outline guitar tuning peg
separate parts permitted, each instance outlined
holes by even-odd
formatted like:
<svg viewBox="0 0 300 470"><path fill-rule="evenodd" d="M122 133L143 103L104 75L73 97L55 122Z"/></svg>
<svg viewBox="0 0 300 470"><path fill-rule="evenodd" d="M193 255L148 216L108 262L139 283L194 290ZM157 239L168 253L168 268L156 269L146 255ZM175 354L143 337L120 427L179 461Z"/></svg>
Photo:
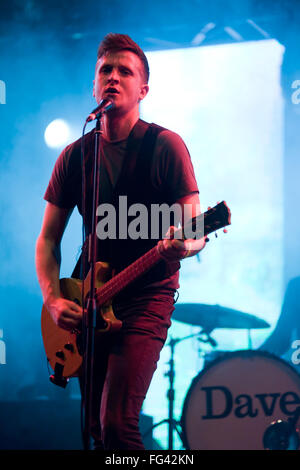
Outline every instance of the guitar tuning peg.
<svg viewBox="0 0 300 470"><path fill-rule="evenodd" d="M228 233L228 230L224 228L223 231L224 233Z"/></svg>

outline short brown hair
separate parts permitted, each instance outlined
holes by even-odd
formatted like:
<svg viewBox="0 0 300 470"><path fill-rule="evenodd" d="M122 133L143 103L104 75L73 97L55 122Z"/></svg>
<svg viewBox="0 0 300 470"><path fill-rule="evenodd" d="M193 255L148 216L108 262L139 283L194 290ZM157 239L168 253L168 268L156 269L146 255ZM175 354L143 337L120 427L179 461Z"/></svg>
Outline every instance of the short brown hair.
<svg viewBox="0 0 300 470"><path fill-rule="evenodd" d="M142 50L128 35L122 34L112 33L108 33L103 39L100 44L98 48L97 59L110 53L118 52L123 50L127 50L132 52L138 56L142 62L144 74L144 78L147 84L149 80L149 66L147 58Z"/></svg>

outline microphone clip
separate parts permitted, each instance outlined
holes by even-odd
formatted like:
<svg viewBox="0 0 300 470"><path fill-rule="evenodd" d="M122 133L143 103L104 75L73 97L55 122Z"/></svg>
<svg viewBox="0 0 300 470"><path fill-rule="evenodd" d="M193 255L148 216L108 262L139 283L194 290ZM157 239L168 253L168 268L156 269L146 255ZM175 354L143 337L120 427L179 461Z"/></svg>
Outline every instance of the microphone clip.
<svg viewBox="0 0 300 470"><path fill-rule="evenodd" d="M114 107L114 103L112 100L108 99L103 99L99 104L89 115L86 120L86 123L90 122L96 119L100 119L104 113L105 113Z"/></svg>

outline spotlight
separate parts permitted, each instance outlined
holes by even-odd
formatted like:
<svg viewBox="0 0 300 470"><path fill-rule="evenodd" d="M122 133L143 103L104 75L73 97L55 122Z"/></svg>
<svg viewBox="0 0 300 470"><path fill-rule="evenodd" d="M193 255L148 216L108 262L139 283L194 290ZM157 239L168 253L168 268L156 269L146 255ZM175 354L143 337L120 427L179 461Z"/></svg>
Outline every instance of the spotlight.
<svg viewBox="0 0 300 470"><path fill-rule="evenodd" d="M64 120L60 119L55 119L48 125L45 131L44 135L45 141L48 147L55 148L61 147L67 144L68 140L70 136L70 129L68 125Z"/></svg>

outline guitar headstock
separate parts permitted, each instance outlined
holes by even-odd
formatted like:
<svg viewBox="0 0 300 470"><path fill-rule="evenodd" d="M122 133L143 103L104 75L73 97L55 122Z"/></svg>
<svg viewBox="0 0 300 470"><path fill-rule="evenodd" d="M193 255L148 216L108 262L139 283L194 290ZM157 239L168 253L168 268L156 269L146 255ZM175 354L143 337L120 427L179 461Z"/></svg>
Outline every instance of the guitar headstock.
<svg viewBox="0 0 300 470"><path fill-rule="evenodd" d="M222 201L212 208L210 208L203 214L204 218L204 236L216 231L217 230L231 224L231 214L230 210L225 201Z"/></svg>
<svg viewBox="0 0 300 470"><path fill-rule="evenodd" d="M226 226L231 224L231 213L225 201L222 201L212 208L210 208L205 212L194 218L187 224L183 228L184 235L184 239L191 238L195 238L195 233L197 238L201 238L213 232Z"/></svg>

